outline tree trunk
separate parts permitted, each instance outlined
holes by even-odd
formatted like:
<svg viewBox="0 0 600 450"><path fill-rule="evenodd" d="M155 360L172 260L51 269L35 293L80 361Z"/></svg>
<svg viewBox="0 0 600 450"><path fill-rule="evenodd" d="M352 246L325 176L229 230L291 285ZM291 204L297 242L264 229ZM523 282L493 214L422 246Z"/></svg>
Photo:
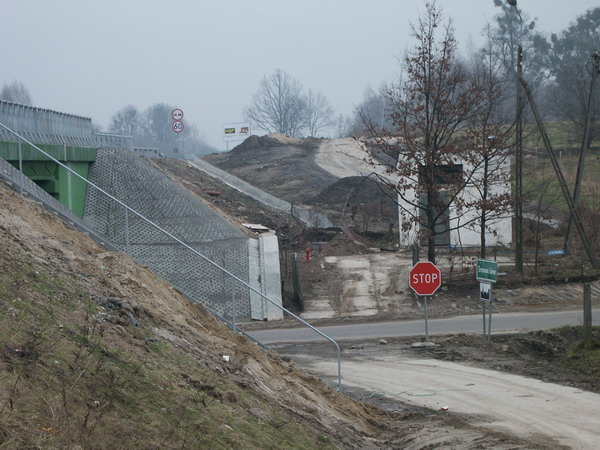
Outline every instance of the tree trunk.
<svg viewBox="0 0 600 450"><path fill-rule="evenodd" d="M483 186L482 201L483 199L481 214L480 242L481 247L480 251L480 255L481 259L485 259L486 255L486 238L485 233L487 210L486 204L489 190L488 182L489 172L489 160L487 152L484 157L484 167Z"/></svg>
<svg viewBox="0 0 600 450"><path fill-rule="evenodd" d="M432 236L428 237L428 261L433 262L431 263L435 264L435 256L436 252L435 251L435 236Z"/></svg>
<svg viewBox="0 0 600 450"><path fill-rule="evenodd" d="M428 261L429 261L435 264L435 240L436 242L435 226L433 214L433 208L432 204L433 196L431 192L427 192L427 216L428 238ZM431 178L433 179L433 174Z"/></svg>
<svg viewBox="0 0 600 450"><path fill-rule="evenodd" d="M480 236L480 243L481 247L480 252L480 258L485 260L486 256L486 238L485 234L486 218L486 214L484 210L482 213L481 219Z"/></svg>

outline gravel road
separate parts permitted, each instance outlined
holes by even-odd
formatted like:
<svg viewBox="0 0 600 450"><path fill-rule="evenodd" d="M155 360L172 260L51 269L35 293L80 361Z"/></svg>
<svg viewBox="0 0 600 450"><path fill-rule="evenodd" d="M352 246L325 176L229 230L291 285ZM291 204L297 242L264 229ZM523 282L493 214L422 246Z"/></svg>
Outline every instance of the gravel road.
<svg viewBox="0 0 600 450"><path fill-rule="evenodd" d="M378 355L371 358L362 355L343 362L343 379L345 385L359 388L393 399L434 410L467 415L471 424L495 431L507 432L543 446L565 445L577 449L600 448L599 422L597 413L600 395L578 389L540 381L520 376L444 361L424 359L407 359ZM321 359L313 354L308 355L296 354L293 359L303 368L316 375L332 374L336 371L335 361Z"/></svg>

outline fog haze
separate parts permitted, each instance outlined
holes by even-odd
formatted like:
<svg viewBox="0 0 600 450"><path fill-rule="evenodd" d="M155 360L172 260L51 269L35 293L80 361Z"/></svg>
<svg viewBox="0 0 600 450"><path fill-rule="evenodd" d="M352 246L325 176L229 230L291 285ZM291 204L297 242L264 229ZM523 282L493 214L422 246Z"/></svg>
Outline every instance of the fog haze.
<svg viewBox="0 0 600 450"><path fill-rule="evenodd" d="M163 102L182 108L185 114L184 120L196 125L209 144L223 151L226 146L221 136L223 123L243 121L243 108L248 105L262 78L280 67L303 85L326 96L337 114L351 115L368 86L376 90L382 83L392 81L399 73L398 59L411 44L409 22L415 22L425 8L423 1L411 0L257 0L235 1L182 0L174 1L138 0L0 0L3 21L0 30L1 85L17 80L28 88L35 106L90 117L105 130L113 113L130 104L142 110L154 103ZM481 29L499 12L491 0L443 0L438 2L453 20L461 51L482 45ZM538 21L537 28L543 32L560 32L587 9L598 6L597 0L574 0L567 2L540 0L519 0L519 9Z"/></svg>

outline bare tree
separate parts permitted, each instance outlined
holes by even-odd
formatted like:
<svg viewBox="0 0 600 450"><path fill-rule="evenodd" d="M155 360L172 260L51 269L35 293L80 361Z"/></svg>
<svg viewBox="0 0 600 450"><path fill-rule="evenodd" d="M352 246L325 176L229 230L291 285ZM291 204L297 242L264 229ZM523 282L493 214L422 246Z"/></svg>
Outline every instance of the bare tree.
<svg viewBox="0 0 600 450"><path fill-rule="evenodd" d="M516 78L517 46L522 46L524 54L528 56L523 62L523 70L527 75L529 79L535 79L534 85L537 85L544 74L534 47L534 41L540 37L535 30L536 24L535 20L531 20L527 14L519 10L509 2L505 0L494 0L494 4L500 11L494 18L493 22L487 24L484 33L487 38L487 48L483 50L490 55L492 64L500 66L496 69L503 69L505 76L511 77L514 84Z"/></svg>
<svg viewBox="0 0 600 450"><path fill-rule="evenodd" d="M483 57L473 59L469 74L474 80L474 85L482 87L482 95L478 114L473 115L467 126L466 133L475 145L462 155L474 169L468 188L468 195L462 199L466 208L475 209L479 218L478 222L470 225L479 228L480 240L480 258L486 258L486 235L490 230L489 224L506 219L511 210L512 198L510 191L510 141L514 133L513 127L505 125L512 122L512 112L503 107L512 93L513 82L505 76L506 72L505 68L495 63L495 58L493 53L494 43L488 34L488 47L479 55Z"/></svg>
<svg viewBox="0 0 600 450"><path fill-rule="evenodd" d="M390 139L389 133L381 134L379 125L364 117L365 123L374 140L376 148L394 162L387 167L386 175L380 177L397 192L403 219L401 226L406 230L416 226L421 237L427 241L429 261L435 262L436 236L449 234L451 224L460 222L449 217L451 205L459 218L469 203L461 199L460 194L471 181L480 164L463 164L470 159L468 155L477 144L466 130L482 108L482 101L485 91L469 73L465 66L456 56L456 44L451 20L444 23L440 8L433 2L426 4L426 11L416 24L411 24L411 32L417 44L403 59L403 71L405 78L399 85L388 88L387 95L396 139ZM397 176L397 181L391 182L389 174ZM380 164L379 160L372 159L372 164Z"/></svg>
<svg viewBox="0 0 600 450"><path fill-rule="evenodd" d="M121 135L125 135L134 137L134 139L139 138L143 135L143 129L142 116L135 106L131 105L128 105L112 115L110 124L108 128L109 132Z"/></svg>
<svg viewBox="0 0 600 450"><path fill-rule="evenodd" d="M174 133L171 127L172 121L171 113L174 107L165 103L155 103L147 108L144 112L144 116L143 118L146 138L154 145L158 145L166 143L173 143L179 138L180 134Z"/></svg>
<svg viewBox="0 0 600 450"><path fill-rule="evenodd" d="M183 156L187 158L193 158L218 151L213 147L212 147L200 133L198 127L194 124L188 124L185 128L178 140L180 150Z"/></svg>
<svg viewBox="0 0 600 450"><path fill-rule="evenodd" d="M302 93L302 87L300 83L278 68L270 77L264 77L261 81L258 91L254 94L251 105L245 109L245 116L253 125L269 133L277 132L292 136L300 136L305 126L307 105Z"/></svg>
<svg viewBox="0 0 600 450"><path fill-rule="evenodd" d="M354 119L351 128L354 135L362 135L366 132L364 125L364 119L368 117L368 121L374 125L379 125L380 134L384 134L383 130L392 130L394 127L391 117L387 93L387 89L384 85L379 92L375 92L372 88L367 87L364 93L362 102L356 107Z"/></svg>
<svg viewBox="0 0 600 450"><path fill-rule="evenodd" d="M28 90L22 82L14 81L9 84L4 84L1 92L0 93L0 99L12 102L31 106L33 105L30 94Z"/></svg>
<svg viewBox="0 0 600 450"><path fill-rule="evenodd" d="M310 88L305 98L306 108L306 112L305 125L309 135L315 137L323 130L330 127L334 124L333 115L333 109L330 105L325 96L320 93L314 93Z"/></svg>
<svg viewBox="0 0 600 450"><path fill-rule="evenodd" d="M142 112L132 105L127 106L113 114L108 131L114 133L133 137L135 144L139 146L162 147L167 144L167 149L161 148L171 157L182 157L191 158L217 151L214 147L210 146L195 125L187 122L184 129L181 133L175 133L171 127L173 120L171 114L174 107L165 103L155 103Z"/></svg>
<svg viewBox="0 0 600 450"><path fill-rule="evenodd" d="M335 136L338 138L342 138L351 136L352 134L351 130L353 125L353 121L350 117L346 117L340 113L337 117L335 121Z"/></svg>

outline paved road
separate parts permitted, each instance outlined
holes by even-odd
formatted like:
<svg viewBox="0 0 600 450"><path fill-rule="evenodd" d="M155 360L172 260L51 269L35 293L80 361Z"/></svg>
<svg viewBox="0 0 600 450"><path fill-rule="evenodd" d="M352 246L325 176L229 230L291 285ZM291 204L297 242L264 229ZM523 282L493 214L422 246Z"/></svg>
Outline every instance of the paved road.
<svg viewBox="0 0 600 450"><path fill-rule="evenodd" d="M555 328L564 325L579 325L583 323L583 315L581 310L575 311L520 313L492 314L492 333L539 330ZM322 332L335 340L347 340L370 339L411 336L421 336L425 334L424 320L413 320L409 321L401 321L318 327ZM437 335L460 333L483 333L483 320L482 315L471 315L439 319L429 319L428 323L429 335ZM247 332L253 337L263 344L298 343L324 340L317 333L308 328L304 328L260 330ZM600 309L592 311L595 317L600 316Z"/></svg>

